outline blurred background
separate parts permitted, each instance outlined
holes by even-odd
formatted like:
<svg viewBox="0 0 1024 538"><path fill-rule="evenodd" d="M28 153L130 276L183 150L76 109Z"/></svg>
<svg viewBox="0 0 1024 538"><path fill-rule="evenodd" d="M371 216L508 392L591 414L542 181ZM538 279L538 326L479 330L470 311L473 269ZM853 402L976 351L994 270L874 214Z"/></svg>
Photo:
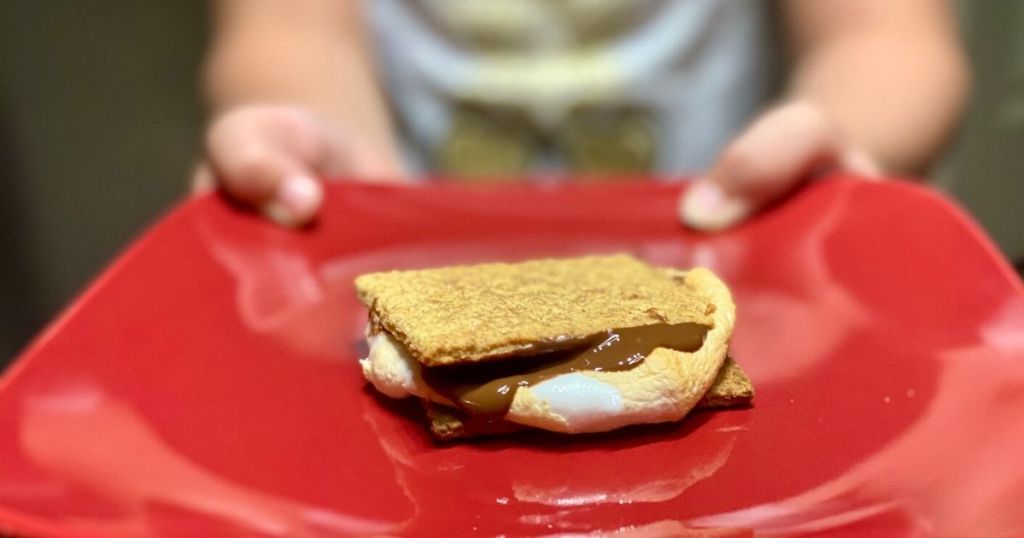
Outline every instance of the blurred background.
<svg viewBox="0 0 1024 538"><path fill-rule="evenodd" d="M199 105L197 75L208 31L207 3L112 0L100 2L8 1L0 3L0 247L0 368L139 232L186 194L189 172L199 153L203 116ZM1024 168L1024 1L959 2L962 27L975 70L976 83L970 115L944 162L935 170L931 182L955 196L985 226L1009 258L1019 265L1024 257L1024 184L1019 171Z"/></svg>

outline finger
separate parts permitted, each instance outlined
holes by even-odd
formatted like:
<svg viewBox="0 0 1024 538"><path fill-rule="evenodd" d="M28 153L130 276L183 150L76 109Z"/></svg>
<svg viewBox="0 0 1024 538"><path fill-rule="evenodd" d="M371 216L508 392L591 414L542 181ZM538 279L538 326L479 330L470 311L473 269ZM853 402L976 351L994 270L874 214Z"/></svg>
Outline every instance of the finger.
<svg viewBox="0 0 1024 538"><path fill-rule="evenodd" d="M848 148L841 157L841 168L869 181L877 181L884 179L884 170L868 153L857 148Z"/></svg>
<svg viewBox="0 0 1024 538"><path fill-rule="evenodd" d="M208 193L216 188L216 180L211 168L205 161L201 161L194 167L190 184L190 190L192 194L196 196Z"/></svg>
<svg viewBox="0 0 1024 538"><path fill-rule="evenodd" d="M285 176L281 181L273 199L262 207L264 215L281 225L289 227L299 227L312 221L316 216L322 204L324 195L322 183L317 179L309 175L299 174Z"/></svg>
<svg viewBox="0 0 1024 538"><path fill-rule="evenodd" d="M231 196L260 210L279 223L293 227L308 222L316 215L323 198L323 187L315 177L314 170L321 158L323 142L318 140L320 134L314 124L301 116L286 110L256 110L249 108L227 115L215 122L208 133L207 150L210 162L223 187Z"/></svg>
<svg viewBox="0 0 1024 538"><path fill-rule="evenodd" d="M709 173L709 177L721 186L729 195L748 199L755 202L772 199L814 174L825 172L838 166L843 143L829 120L812 106L801 104L791 104L772 111L756 122L731 145Z"/></svg>
<svg viewBox="0 0 1024 538"><path fill-rule="evenodd" d="M728 196L722 188L712 180L706 179L701 179L696 181L681 194L679 206L679 217L683 224L694 229L708 231L719 231L730 227L747 218L752 213L751 208L747 202L741 198Z"/></svg>
<svg viewBox="0 0 1024 538"><path fill-rule="evenodd" d="M686 224L697 229L720 230L737 224L767 204L792 190L796 185L815 174L841 166L843 149L840 138L827 119L811 106L800 104L791 104L779 108L763 116L729 146L706 176L700 179L684 193L680 206L680 216Z"/></svg>

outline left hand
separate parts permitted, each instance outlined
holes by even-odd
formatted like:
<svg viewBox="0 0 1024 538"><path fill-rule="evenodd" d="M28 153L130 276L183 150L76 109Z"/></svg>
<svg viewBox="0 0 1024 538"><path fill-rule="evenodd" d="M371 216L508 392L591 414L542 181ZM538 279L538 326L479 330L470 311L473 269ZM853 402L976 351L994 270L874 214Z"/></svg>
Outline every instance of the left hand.
<svg viewBox="0 0 1024 538"><path fill-rule="evenodd" d="M817 106L804 102L790 102L767 111L730 144L705 176L700 178L681 195L679 207L679 217L688 227L710 231L722 230L740 223L768 204L785 196L801 183L825 172L846 171L874 179L881 175L881 169L869 155L844 138L837 127Z"/></svg>

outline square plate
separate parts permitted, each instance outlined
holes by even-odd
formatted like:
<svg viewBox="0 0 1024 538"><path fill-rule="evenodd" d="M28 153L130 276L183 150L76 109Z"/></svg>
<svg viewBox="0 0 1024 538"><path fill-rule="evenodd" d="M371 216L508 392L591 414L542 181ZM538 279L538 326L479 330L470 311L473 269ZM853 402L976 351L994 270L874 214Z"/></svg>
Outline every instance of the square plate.
<svg viewBox="0 0 1024 538"><path fill-rule="evenodd" d="M0 381L0 532L61 536L222 535L384 535L423 536L600 534L660 536L772 533L1000 535L1024 533L1024 300L1021 283L974 224L944 198L920 187L837 178L808 186L787 204L732 232L707 237L682 230L674 218L679 185L653 184L381 187L339 183L329 186L324 215L314 228L299 232L277 228L213 195L186 202L141 238L30 346ZM697 413L678 424L575 437L533 433L452 446L433 445L410 404L382 399L365 388L357 363L366 314L351 290L353 277L366 271L626 251L667 267L710 266L731 285L739 308L733 351L758 388L750 409Z"/></svg>

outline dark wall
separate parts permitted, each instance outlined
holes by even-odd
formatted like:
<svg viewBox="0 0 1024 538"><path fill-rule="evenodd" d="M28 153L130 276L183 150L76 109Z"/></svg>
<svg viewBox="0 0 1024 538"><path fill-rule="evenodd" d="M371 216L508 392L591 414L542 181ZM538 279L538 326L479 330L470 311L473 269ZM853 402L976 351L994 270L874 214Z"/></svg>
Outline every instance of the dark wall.
<svg viewBox="0 0 1024 538"><path fill-rule="evenodd" d="M962 2L962 19L968 38L968 45L976 78L976 83L971 112L963 130L963 135L953 154L948 178L953 193L989 231L1011 259L1024 266L1024 201L1024 100L1024 1L1000 0L981 2Z"/></svg>
<svg viewBox="0 0 1024 538"><path fill-rule="evenodd" d="M0 243L0 364L14 353L43 322L57 312L137 231L184 194L188 171L197 154L201 117L197 102L197 71L207 32L205 1L112 0L83 2L72 0L21 1L0 1Z"/></svg>

